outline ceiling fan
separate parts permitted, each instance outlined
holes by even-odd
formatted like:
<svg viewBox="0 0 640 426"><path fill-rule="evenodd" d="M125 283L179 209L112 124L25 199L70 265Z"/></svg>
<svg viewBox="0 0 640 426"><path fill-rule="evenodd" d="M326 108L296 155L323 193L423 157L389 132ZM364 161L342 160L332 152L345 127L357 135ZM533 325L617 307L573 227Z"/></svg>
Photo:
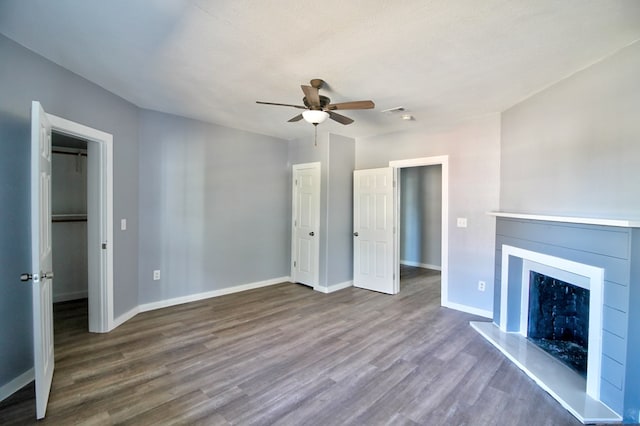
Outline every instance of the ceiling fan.
<svg viewBox="0 0 640 426"><path fill-rule="evenodd" d="M369 100L355 101L332 104L329 98L319 94L319 89L323 88L324 82L322 79L312 79L309 86L305 85L301 85L302 90L305 95L302 100L305 106L270 102L256 101L256 103L261 104L283 106L291 107L306 110L287 121L289 122L296 122L303 119L308 122L316 126L329 118L343 125L349 125L355 121L350 118L335 112L337 110L348 110L371 109L375 107L374 101Z"/></svg>

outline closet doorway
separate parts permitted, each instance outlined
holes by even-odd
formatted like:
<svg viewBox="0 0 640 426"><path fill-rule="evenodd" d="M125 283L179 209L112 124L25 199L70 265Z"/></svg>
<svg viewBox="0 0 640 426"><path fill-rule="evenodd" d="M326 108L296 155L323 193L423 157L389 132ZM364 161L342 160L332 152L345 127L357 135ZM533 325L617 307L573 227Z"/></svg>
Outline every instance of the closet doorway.
<svg viewBox="0 0 640 426"><path fill-rule="evenodd" d="M53 282L53 304L88 298L88 284L89 280L88 263L87 204L87 141L58 133L52 132L52 237L53 269L55 273L55 278Z"/></svg>

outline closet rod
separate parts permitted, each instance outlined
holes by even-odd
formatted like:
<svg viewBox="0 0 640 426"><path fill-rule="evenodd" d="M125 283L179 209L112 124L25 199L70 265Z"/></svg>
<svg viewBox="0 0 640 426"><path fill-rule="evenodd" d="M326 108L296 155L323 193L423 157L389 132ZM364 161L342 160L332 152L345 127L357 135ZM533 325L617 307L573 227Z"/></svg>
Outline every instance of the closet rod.
<svg viewBox="0 0 640 426"><path fill-rule="evenodd" d="M52 149L52 153L56 154L69 155L76 156L80 155L81 156L87 156L87 153L81 152L73 152L63 151Z"/></svg>

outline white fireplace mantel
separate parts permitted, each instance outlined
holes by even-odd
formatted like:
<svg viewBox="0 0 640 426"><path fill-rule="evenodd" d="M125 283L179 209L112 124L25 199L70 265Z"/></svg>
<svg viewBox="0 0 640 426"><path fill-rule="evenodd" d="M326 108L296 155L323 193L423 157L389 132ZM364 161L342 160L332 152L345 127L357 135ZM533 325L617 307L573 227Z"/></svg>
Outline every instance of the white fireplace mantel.
<svg viewBox="0 0 640 426"><path fill-rule="evenodd" d="M598 218L572 217L534 214L517 213L498 211L487 212L489 215L497 217L533 220L557 222L594 225L612 226L616 227L635 228L640 228L640 219L620 219Z"/></svg>

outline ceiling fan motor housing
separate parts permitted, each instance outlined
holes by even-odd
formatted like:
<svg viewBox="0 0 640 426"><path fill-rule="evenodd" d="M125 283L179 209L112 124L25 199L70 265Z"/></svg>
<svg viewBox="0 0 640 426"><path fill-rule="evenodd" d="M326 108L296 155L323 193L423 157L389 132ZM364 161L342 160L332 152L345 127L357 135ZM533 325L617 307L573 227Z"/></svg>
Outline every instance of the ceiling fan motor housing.
<svg viewBox="0 0 640 426"><path fill-rule="evenodd" d="M322 95L319 95L320 101L320 105L311 105L308 101L306 97L303 98L303 102L306 107L312 110L324 110L326 106L330 104L330 98L327 97Z"/></svg>

